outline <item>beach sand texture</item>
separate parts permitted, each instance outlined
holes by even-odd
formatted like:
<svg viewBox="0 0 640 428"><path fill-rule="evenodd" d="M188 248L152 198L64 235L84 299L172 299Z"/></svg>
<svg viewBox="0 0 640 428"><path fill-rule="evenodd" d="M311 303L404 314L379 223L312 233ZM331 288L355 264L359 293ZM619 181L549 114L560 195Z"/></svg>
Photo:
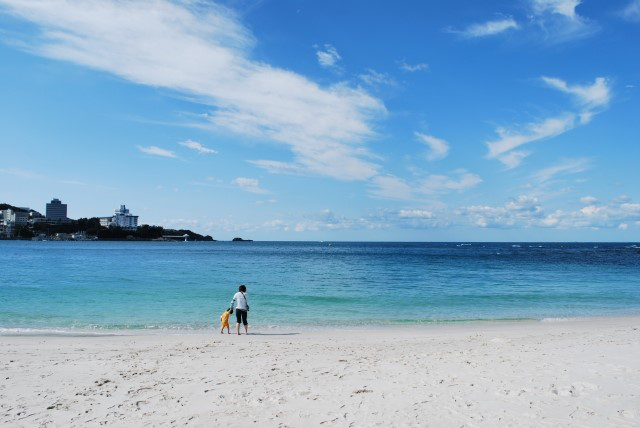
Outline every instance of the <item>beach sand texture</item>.
<svg viewBox="0 0 640 428"><path fill-rule="evenodd" d="M259 330L256 335L174 334L98 337L0 336L0 425L5 426L189 426L272 427L331 426L431 426L435 427L560 426L640 426L640 317L545 322L470 323L393 328L342 329L315 331Z"/></svg>

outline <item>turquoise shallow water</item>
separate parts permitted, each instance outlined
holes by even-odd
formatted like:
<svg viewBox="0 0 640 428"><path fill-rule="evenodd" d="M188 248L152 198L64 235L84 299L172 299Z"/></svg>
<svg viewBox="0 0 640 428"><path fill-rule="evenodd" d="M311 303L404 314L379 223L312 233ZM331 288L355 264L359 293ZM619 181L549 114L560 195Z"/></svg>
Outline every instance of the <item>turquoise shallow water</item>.
<svg viewBox="0 0 640 428"><path fill-rule="evenodd" d="M197 329L217 327L219 315L226 307L240 283L247 284L250 306L250 324L262 326L307 326L393 324L469 320L531 319L640 314L640 244L450 243L187 242L164 243L150 242L36 242L0 241L0 333L19 329L104 330L135 329Z"/></svg>

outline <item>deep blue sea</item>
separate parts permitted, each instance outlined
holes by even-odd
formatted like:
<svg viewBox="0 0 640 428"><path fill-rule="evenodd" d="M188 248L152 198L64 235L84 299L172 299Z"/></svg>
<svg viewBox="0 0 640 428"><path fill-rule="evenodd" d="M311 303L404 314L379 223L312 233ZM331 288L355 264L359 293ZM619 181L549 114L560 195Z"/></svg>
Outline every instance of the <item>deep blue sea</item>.
<svg viewBox="0 0 640 428"><path fill-rule="evenodd" d="M431 243L257 242L42 242L0 241L0 333L46 329L58 331L108 331L124 329L218 329L220 314L228 305L239 284L246 284L250 306L249 320L251 325L265 327L404 324L472 320L541 319L640 314L640 244L634 243Z"/></svg>

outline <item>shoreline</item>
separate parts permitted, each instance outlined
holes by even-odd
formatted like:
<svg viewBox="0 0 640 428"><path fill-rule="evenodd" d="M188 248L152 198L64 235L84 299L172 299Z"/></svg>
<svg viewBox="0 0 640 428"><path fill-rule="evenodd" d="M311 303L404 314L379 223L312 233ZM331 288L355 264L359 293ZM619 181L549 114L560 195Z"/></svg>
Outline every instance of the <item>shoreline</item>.
<svg viewBox="0 0 640 428"><path fill-rule="evenodd" d="M633 322L640 321L640 313L565 317L491 319L455 320L435 320L412 322L402 322L349 324L348 322L332 324L312 325L303 324L297 325L250 325L250 335L255 331L256 335L274 332L283 332L296 330L300 333L320 333L328 331L381 332L392 330L408 330L415 331L419 330L436 331L440 328L444 329L456 327L463 329L473 329L483 326L492 326L529 325L564 323L579 323L591 322L604 323L620 321L627 322ZM46 328L24 327L0 327L0 338L7 337L121 337L191 335L209 336L220 331L217 324L204 328L123 328L72 328L56 327ZM231 329L235 329L235 322L230 322Z"/></svg>

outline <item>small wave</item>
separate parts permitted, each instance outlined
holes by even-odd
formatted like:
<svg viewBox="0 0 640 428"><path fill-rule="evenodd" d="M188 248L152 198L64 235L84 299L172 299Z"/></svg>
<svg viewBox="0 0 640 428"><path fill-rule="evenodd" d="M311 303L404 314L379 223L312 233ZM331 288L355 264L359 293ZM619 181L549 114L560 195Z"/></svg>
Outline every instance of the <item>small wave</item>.
<svg viewBox="0 0 640 428"><path fill-rule="evenodd" d="M512 248L519 248L522 246L515 244L511 245Z"/></svg>
<svg viewBox="0 0 640 428"><path fill-rule="evenodd" d="M82 330L52 329L24 328L0 328L0 336L49 336L72 337L90 337L115 336L119 334L112 332L102 332Z"/></svg>
<svg viewBox="0 0 640 428"><path fill-rule="evenodd" d="M540 321L543 322L547 323L564 322L571 321L575 320L575 318L553 317L549 318L544 318Z"/></svg>

